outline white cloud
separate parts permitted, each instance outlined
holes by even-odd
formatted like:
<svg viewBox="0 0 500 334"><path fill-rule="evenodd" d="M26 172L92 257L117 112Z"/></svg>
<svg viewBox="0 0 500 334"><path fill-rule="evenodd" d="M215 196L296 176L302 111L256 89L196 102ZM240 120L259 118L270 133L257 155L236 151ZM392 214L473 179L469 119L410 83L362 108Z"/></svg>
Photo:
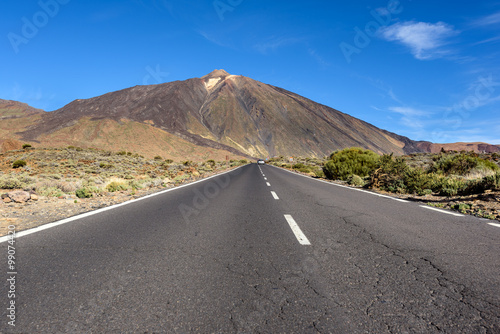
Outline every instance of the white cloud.
<svg viewBox="0 0 500 334"><path fill-rule="evenodd" d="M443 22L439 22L434 24L430 23L409 21L410 22L398 23L381 29L381 36L388 41L396 41L401 43L410 48L413 55L418 59L422 60L429 59L441 56L448 52L441 48L447 43L448 38L459 33L453 29L453 27Z"/></svg>
<svg viewBox="0 0 500 334"><path fill-rule="evenodd" d="M484 17L475 21L475 25L483 26L490 25L499 24L500 22L500 12L498 12Z"/></svg>
<svg viewBox="0 0 500 334"><path fill-rule="evenodd" d="M317 51L313 49L309 49L308 52L311 57L323 68L330 66L330 65Z"/></svg>
<svg viewBox="0 0 500 334"><path fill-rule="evenodd" d="M489 43L496 42L500 40L500 36L495 36L497 37L494 37L477 42L471 45L473 45L473 46Z"/></svg>
<svg viewBox="0 0 500 334"><path fill-rule="evenodd" d="M401 114L407 117L427 116L430 114L428 112L409 107L389 107L388 109L393 112Z"/></svg>
<svg viewBox="0 0 500 334"><path fill-rule="evenodd" d="M266 41L254 45L254 48L259 52L265 55L269 53L269 51L273 52L282 47L293 45L301 41L301 39L300 38L278 37L274 37L270 38Z"/></svg>

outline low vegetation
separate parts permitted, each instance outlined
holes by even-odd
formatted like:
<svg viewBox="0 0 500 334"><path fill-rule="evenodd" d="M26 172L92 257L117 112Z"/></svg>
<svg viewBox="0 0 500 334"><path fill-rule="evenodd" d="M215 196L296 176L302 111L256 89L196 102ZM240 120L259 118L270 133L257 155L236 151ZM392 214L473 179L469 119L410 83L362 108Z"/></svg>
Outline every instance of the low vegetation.
<svg viewBox="0 0 500 334"><path fill-rule="evenodd" d="M0 189L7 190L19 189L32 191L41 196L52 197L70 197L82 199L105 195L116 192L127 192L132 194L141 189L175 186L183 182L200 178L208 174L231 167L247 164L247 160L217 161L211 159L205 162L195 162L191 161L175 162L171 159L165 159L159 155L149 159L135 153L123 151L115 152L69 146L62 149L49 149L26 147L22 150L12 151L0 155Z"/></svg>
<svg viewBox="0 0 500 334"><path fill-rule="evenodd" d="M303 172L315 177L328 179L346 183L353 186L379 190L400 195L417 196L433 196L447 198L454 196L465 196L482 195L492 192L500 192L500 154L479 154L472 152L442 152L438 154L429 154L425 153L396 157L392 155L379 155L371 151L359 148L348 148L333 152L330 156L323 159L314 159L294 158L293 162L282 157L273 158L268 162L274 165ZM470 213L474 205L463 203L458 204L454 203L447 206L458 211ZM490 214L484 214L480 212L479 215L488 218L495 217Z"/></svg>

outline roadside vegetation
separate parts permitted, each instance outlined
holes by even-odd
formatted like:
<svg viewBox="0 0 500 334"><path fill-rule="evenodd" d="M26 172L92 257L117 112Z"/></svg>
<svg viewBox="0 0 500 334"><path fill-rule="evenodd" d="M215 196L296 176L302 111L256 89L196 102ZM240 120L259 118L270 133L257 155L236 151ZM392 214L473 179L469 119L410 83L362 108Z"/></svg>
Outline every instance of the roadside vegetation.
<svg viewBox="0 0 500 334"><path fill-rule="evenodd" d="M500 219L500 211L494 208L487 210L473 202L489 197L494 202L498 203L500 197L496 197L500 189L500 155L496 153L490 154L480 154L465 151L459 152L453 151L434 154L422 153L396 157L392 155L379 155L371 151L359 148L349 148L333 152L330 156L323 159L311 159L295 158L293 164L282 157L273 158L268 162L274 165L299 171L315 177L323 178L356 186L413 198L429 198L429 203L434 206L450 208L465 213L470 213L483 217L493 219Z"/></svg>
<svg viewBox="0 0 500 334"><path fill-rule="evenodd" d="M135 153L123 151L115 152L91 149L84 149L72 146L61 149L40 149L25 145L22 150L10 151L0 155L0 189L6 192L16 189L28 191L45 197L82 198L97 197L116 192L127 192L133 195L138 190L152 188L172 187L188 181L194 180L224 169L249 163L245 160L216 161L211 159L204 162L182 161L175 161L158 156L149 159Z"/></svg>

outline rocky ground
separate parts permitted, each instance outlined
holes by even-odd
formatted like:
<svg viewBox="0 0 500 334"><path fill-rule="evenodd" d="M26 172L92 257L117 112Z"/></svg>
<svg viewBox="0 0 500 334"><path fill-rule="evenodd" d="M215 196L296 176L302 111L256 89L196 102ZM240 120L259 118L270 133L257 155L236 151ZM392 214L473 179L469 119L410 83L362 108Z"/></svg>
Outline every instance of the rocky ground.
<svg viewBox="0 0 500 334"><path fill-rule="evenodd" d="M213 175L238 166L247 161L216 162L211 160L201 163L195 163L188 161L177 163L160 159L146 159L136 155L92 150L77 150L73 148L63 149L16 151L0 155L0 185L11 186L7 189L0 189L0 237L7 234L9 225L15 225L17 231L21 231L90 211L127 201ZM373 191L445 209L454 210L462 213L500 221L500 191L488 191L484 194L465 196L445 196L427 195L423 196L388 193L378 190ZM315 168L313 172L304 173L296 169L286 168L295 172L313 177L321 175L322 161L306 161ZM13 161L20 158L27 160L27 166L17 169L12 168ZM92 192L91 197L87 198L77 195L79 189L86 189ZM110 184L127 185L126 189L109 189ZM328 181L342 184L348 186L347 182L337 181ZM21 184L23 187L13 187L12 184Z"/></svg>
<svg viewBox="0 0 500 334"><path fill-rule="evenodd" d="M483 218L500 221L500 191L494 191L483 194L464 196L452 196L448 197L428 195L423 196L409 195L397 195L397 197L417 202L439 208L454 210L464 214L468 214ZM395 194L387 194L393 196Z"/></svg>
<svg viewBox="0 0 500 334"><path fill-rule="evenodd" d="M193 162L191 161L175 162L158 157L150 159L128 152L113 152L70 147L59 149L38 149L28 148L24 150L11 151L0 155L0 236L7 235L9 225L15 225L17 232L87 212L127 201L214 175L247 163L243 160ZM26 165L13 169L13 164L19 160L25 161Z"/></svg>
<svg viewBox="0 0 500 334"><path fill-rule="evenodd" d="M90 198L79 198L75 195L65 195L58 197L35 196L25 202L19 203L2 200L0 204L0 237L7 234L9 225L15 225L17 231L21 231L90 211L120 203L144 196L177 186L171 183L171 185L151 187L132 191L106 192ZM500 221L500 192L492 192L480 195L447 197L428 195L424 196L408 195L396 195L391 193L381 192L387 195L394 196L404 199L418 202L440 208L454 210L466 214L471 214L476 216ZM198 177L185 180L177 185L184 184L195 181ZM335 181L328 181L345 184L347 183ZM207 177L215 173L203 175Z"/></svg>
<svg viewBox="0 0 500 334"><path fill-rule="evenodd" d="M10 200L5 200L6 196L0 203L0 237L8 234L8 225L15 225L17 232L80 214L128 201L184 184L196 181L202 177L192 177L179 183L160 186L155 186L144 189L110 192L105 192L90 198L79 198L75 195L65 195L58 197L34 196L34 199L29 199L20 203ZM206 173L203 177L208 177L217 173Z"/></svg>
<svg viewBox="0 0 500 334"><path fill-rule="evenodd" d="M490 191L483 194L464 196L444 196L428 195L422 196L406 194L398 194L386 192L378 189L372 189L371 191L386 195L420 203L435 207L457 211L463 214L467 214L477 216L477 217L500 221L500 191ZM323 181L335 183L350 187L356 187L350 185L346 182L340 181L334 181L322 178ZM310 176L312 177L310 173L305 173L292 169L286 168L289 170L304 175Z"/></svg>
<svg viewBox="0 0 500 334"><path fill-rule="evenodd" d="M484 193L464 196L447 196L436 193L421 196L415 194L387 192L373 186L371 191L420 203L439 208L454 210L464 214L472 215L483 218L500 221L500 191L498 187L494 190L485 190ZM342 185L356 187L347 182L336 180L328 180L323 172L323 166L327 161L327 157L324 159L294 158L292 162L282 157L271 159L270 163L276 166L287 169L294 172L313 177L321 178L324 181L337 183ZM406 163L412 168L420 168L426 171L432 169L436 162L442 156L441 152L436 154L416 154L404 157ZM488 154L474 154L469 152L471 157L478 157L497 164L500 168L500 155L496 153ZM473 170L464 178L474 179L483 177L485 175ZM459 152L448 152L443 155L455 155Z"/></svg>

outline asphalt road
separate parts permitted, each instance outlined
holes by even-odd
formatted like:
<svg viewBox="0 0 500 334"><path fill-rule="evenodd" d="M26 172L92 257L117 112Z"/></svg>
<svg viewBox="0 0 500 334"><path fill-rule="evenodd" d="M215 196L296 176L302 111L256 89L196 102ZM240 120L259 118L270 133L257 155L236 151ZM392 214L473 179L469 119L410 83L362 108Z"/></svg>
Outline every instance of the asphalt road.
<svg viewBox="0 0 500 334"><path fill-rule="evenodd" d="M1 243L4 283L0 297L2 312L0 325L2 333L360 333L500 333L500 228L476 217L452 215L424 208L415 203L404 202L307 178L270 166L252 164L226 174L17 238L14 243L15 274L7 267L8 241ZM8 314L15 315L15 327L9 324ZM12 300L16 311L7 310Z"/></svg>

